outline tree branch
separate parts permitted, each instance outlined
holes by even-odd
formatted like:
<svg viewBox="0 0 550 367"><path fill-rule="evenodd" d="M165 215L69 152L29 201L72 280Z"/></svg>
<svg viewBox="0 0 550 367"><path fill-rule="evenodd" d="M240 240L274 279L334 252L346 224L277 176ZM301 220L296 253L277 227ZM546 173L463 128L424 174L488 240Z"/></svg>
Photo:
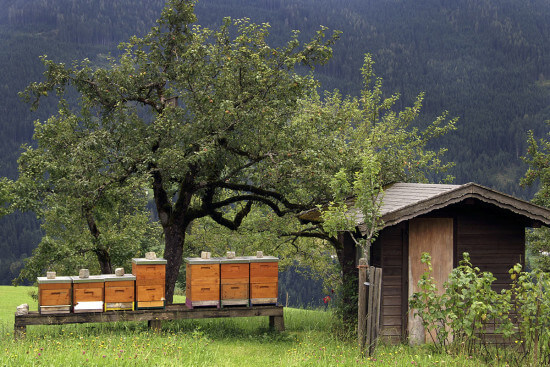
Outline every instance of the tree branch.
<svg viewBox="0 0 550 367"><path fill-rule="evenodd" d="M249 201L244 208L241 209L235 216L233 221L226 219L221 212L213 211L209 213L212 219L221 225L231 230L237 230L241 224L243 219L246 217L251 210L253 202Z"/></svg>
<svg viewBox="0 0 550 367"><path fill-rule="evenodd" d="M304 205L293 203L287 200L284 195L278 192L270 190L260 188L252 185L231 183L232 182L218 181L210 183L203 185L209 189L219 188L223 188L235 191L248 192L255 194L260 196L273 198L283 204L286 208L294 210L305 210L310 209L311 206Z"/></svg>

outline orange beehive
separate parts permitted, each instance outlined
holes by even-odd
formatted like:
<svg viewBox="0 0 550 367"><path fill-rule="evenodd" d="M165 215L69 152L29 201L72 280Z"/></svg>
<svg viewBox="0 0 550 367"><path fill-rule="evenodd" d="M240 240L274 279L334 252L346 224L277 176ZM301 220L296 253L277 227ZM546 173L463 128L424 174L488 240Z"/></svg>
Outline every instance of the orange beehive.
<svg viewBox="0 0 550 367"><path fill-rule="evenodd" d="M250 262L250 302L252 305L257 304L276 304L278 295L278 258L271 256L264 256L260 257L247 257Z"/></svg>
<svg viewBox="0 0 550 367"><path fill-rule="evenodd" d="M136 277L135 286L136 309L161 308L165 307L165 283L166 259L157 258L153 259L139 258L134 258L132 261L132 274Z"/></svg>
<svg viewBox="0 0 550 367"><path fill-rule="evenodd" d="M129 274L120 275L110 274L105 276L105 311L110 310L133 310L135 301L135 284L136 276Z"/></svg>
<svg viewBox="0 0 550 367"><path fill-rule="evenodd" d="M77 313L82 312L101 312L104 308L104 287L105 281L103 275L96 275L83 278L76 276L71 277L73 284L73 312Z"/></svg>
<svg viewBox="0 0 550 367"><path fill-rule="evenodd" d="M41 314L70 313L72 304L72 281L70 276L62 276L50 279L46 277L37 277L38 287L38 297L39 311Z"/></svg>
<svg viewBox="0 0 550 367"><path fill-rule="evenodd" d="M221 291L220 300L221 306L238 305L243 305L247 306L249 303L249 279L250 265L248 259L241 257L235 258L224 258L220 260L220 283Z"/></svg>
<svg viewBox="0 0 550 367"><path fill-rule="evenodd" d="M219 307L220 303L220 259L214 258L203 259L201 258L185 258L186 266L186 305L190 308L201 306L214 306Z"/></svg>

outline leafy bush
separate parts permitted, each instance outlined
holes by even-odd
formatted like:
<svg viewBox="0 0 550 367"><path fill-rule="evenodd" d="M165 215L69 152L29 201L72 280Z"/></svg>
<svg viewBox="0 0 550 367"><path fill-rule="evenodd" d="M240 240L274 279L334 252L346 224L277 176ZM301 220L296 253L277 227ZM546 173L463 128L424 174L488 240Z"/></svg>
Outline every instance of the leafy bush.
<svg viewBox="0 0 550 367"><path fill-rule="evenodd" d="M509 271L512 282L511 287L498 293L492 287L495 277L489 272L482 272L471 264L468 253L464 253L464 257L459 266L452 271L444 285L444 292L439 295L432 273L431 256L424 252L421 261L429 267L418 282L419 292L414 293L410 299L411 309L420 319L435 348L440 352L473 354L480 355L487 361L502 360L518 365L550 365L550 295L544 291L550 288L550 274L539 271L530 273L522 271L521 265L517 264ZM505 343L496 343L498 337Z"/></svg>

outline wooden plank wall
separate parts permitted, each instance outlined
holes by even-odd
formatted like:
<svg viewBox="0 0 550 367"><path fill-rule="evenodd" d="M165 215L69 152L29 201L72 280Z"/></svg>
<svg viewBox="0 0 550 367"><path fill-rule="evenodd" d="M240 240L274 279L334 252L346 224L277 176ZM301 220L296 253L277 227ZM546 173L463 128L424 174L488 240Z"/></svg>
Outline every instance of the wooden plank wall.
<svg viewBox="0 0 550 367"><path fill-rule="evenodd" d="M407 241L406 224L402 224L386 228L381 232L376 242L380 247L380 265L374 264L376 266L382 266L383 270L382 277L382 294L381 317L380 324L381 330L380 334L384 340L391 342L398 342L402 341L405 334L405 326L404 316L406 316L406 312L403 308L406 303L403 296L407 294L406 260L408 256L407 249Z"/></svg>
<svg viewBox="0 0 550 367"><path fill-rule="evenodd" d="M510 217L483 214L458 215L456 222L457 227L456 242L456 266L461 259L464 252L468 252L473 265L479 267L481 271L490 271L497 279L494 283L494 290L500 290L510 283L510 277L508 271L515 263L525 264L525 224L518 220Z"/></svg>

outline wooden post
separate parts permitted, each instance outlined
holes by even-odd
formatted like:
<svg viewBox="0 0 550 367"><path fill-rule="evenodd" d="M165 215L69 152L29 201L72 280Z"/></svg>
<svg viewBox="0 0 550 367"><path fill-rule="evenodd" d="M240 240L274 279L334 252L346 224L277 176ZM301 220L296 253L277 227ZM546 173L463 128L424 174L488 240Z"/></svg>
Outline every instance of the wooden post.
<svg viewBox="0 0 550 367"><path fill-rule="evenodd" d="M16 324L14 327L14 338L15 340L19 340L24 338L26 334L26 325L22 325L22 326Z"/></svg>
<svg viewBox="0 0 550 367"><path fill-rule="evenodd" d="M365 351L365 346L367 330L366 320L367 318L367 302L368 288L365 284L367 280L367 276L368 264L366 258L361 258L359 260L358 295L358 345L361 352Z"/></svg>
<svg viewBox="0 0 550 367"><path fill-rule="evenodd" d="M274 328L278 331L281 332L285 330L284 323L284 317L282 316L269 316L269 326L270 328Z"/></svg>
<svg viewBox="0 0 550 367"><path fill-rule="evenodd" d="M161 320L157 319L153 319L155 320L148 320L148 328L155 332L160 332L161 330Z"/></svg>
<svg viewBox="0 0 550 367"><path fill-rule="evenodd" d="M366 353L368 356L373 355L379 332L379 328L381 293L382 273L382 269L371 267L369 270L369 283L370 283L368 295L368 308L366 338Z"/></svg>

